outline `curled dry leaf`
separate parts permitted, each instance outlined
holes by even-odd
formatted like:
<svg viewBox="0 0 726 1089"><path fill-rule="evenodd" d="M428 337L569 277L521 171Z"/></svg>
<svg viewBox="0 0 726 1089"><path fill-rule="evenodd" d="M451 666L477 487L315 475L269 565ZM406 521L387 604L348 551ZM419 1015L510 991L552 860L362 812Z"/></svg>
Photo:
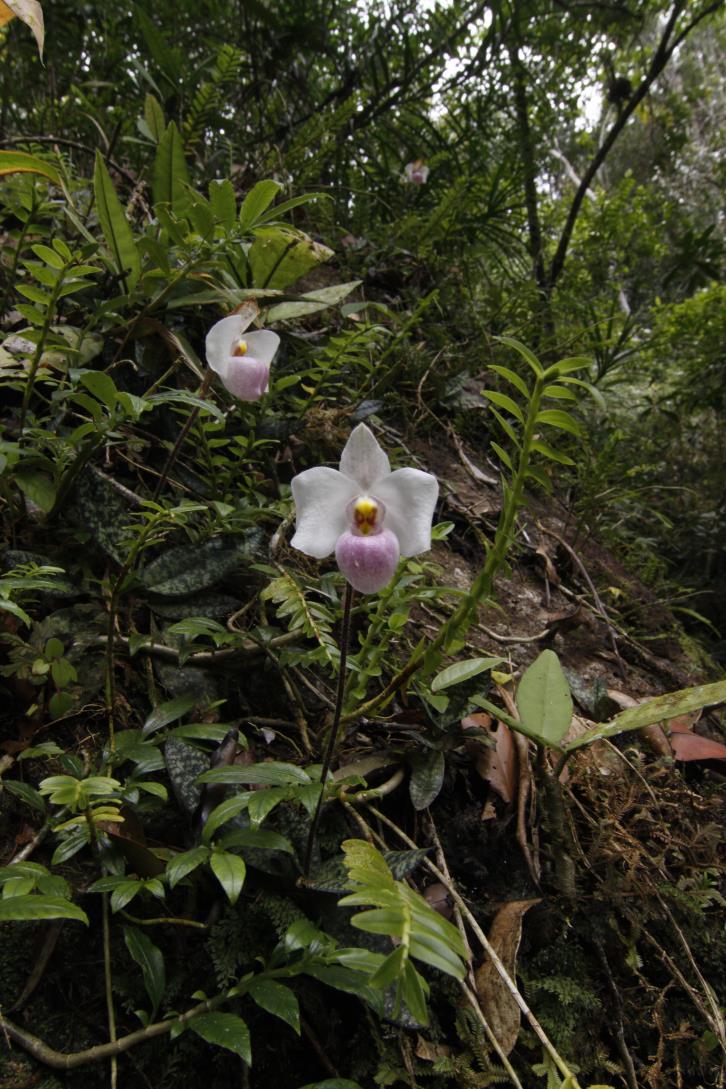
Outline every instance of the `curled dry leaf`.
<svg viewBox="0 0 726 1089"><path fill-rule="evenodd" d="M423 895L431 907L445 918L450 920L453 915L453 901L445 885L439 882L437 882L428 886L425 890Z"/></svg>
<svg viewBox="0 0 726 1089"><path fill-rule="evenodd" d="M500 722L494 728L491 716L484 714L474 714L462 719L462 726L465 732L474 727L488 730L496 744L495 748L489 748L473 739L467 742L467 748L473 758L477 772L506 803L511 803L516 796L517 790L518 762L516 749L511 732L505 724Z"/></svg>
<svg viewBox="0 0 726 1089"><path fill-rule="evenodd" d="M702 711L695 711L670 720L666 723L671 747L675 759L681 761L692 761L716 759L726 759L726 745L718 741L694 733L693 728L701 716Z"/></svg>
<svg viewBox="0 0 726 1089"><path fill-rule="evenodd" d="M424 1061L431 1062L437 1062L451 1054L451 1048L444 1044L435 1043L426 1039L419 1034L416 1041L415 1053L417 1057Z"/></svg>
<svg viewBox="0 0 726 1089"><path fill-rule="evenodd" d="M505 1054L509 1055L515 1045L520 1027L520 1009L499 975L491 960L487 958L475 972L476 989L482 1011ZM498 911L492 923L488 937L490 943L494 948L512 980L516 973L516 958L521 939L523 917L532 906L541 902L541 898L507 902Z"/></svg>
<svg viewBox="0 0 726 1089"><path fill-rule="evenodd" d="M544 572L547 579L552 585L559 586L561 581L552 557L543 543L536 548L535 553L542 561L544 568Z"/></svg>
<svg viewBox="0 0 726 1089"><path fill-rule="evenodd" d="M43 12L40 3L36 0L0 0L0 27L16 16L29 27L35 38L38 46L39 54L42 58L44 43L44 27Z"/></svg>
<svg viewBox="0 0 726 1089"><path fill-rule="evenodd" d="M716 741L688 731L684 732L673 732L670 739L674 758L679 761L718 760L726 760L726 745Z"/></svg>

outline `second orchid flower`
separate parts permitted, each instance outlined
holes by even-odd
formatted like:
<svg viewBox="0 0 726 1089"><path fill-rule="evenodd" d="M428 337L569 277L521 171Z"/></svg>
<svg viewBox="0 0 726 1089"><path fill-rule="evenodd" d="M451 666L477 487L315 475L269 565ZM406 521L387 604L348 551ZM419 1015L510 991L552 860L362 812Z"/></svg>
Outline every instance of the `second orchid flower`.
<svg viewBox="0 0 726 1089"><path fill-rule="evenodd" d="M269 330L260 330L247 334L246 330L251 320L250 315L234 314L217 322L209 331L206 338L206 355L209 366L220 378L225 388L233 395L243 401L256 401L268 391L270 367L281 340L277 334Z"/></svg>

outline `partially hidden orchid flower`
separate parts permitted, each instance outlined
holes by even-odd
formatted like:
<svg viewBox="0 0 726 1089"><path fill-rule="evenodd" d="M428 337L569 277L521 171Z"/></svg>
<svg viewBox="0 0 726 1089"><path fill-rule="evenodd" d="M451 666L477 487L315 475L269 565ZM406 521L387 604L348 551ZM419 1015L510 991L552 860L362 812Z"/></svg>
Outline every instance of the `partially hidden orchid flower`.
<svg viewBox="0 0 726 1089"><path fill-rule="evenodd" d="M404 168L404 173L406 181L415 185L421 185L426 183L429 173L429 168L422 159L417 159L406 164Z"/></svg>
<svg viewBox="0 0 726 1089"><path fill-rule="evenodd" d="M279 345L279 335L269 330L260 330L246 334L246 330L252 319L249 314L234 314L217 322L209 331L206 338L206 355L209 366L220 378L225 388L236 397L244 401L256 401L268 390L270 365Z"/></svg>
<svg viewBox="0 0 726 1089"><path fill-rule="evenodd" d="M296 507L297 526L291 545L312 557L321 559L335 552L338 567L352 586L363 594L377 593L391 580L401 556L410 557L431 548L431 525L438 494L438 482L433 475L415 468L404 468L391 472L389 459L365 424L359 424L352 432L341 456L339 471L328 467L311 468L292 478L292 492Z"/></svg>

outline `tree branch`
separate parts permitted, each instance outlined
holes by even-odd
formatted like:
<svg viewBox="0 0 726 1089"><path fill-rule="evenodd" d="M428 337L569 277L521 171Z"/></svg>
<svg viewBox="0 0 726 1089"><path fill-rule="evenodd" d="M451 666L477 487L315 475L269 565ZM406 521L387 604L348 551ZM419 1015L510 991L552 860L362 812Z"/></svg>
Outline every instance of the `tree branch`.
<svg viewBox="0 0 726 1089"><path fill-rule="evenodd" d="M178 1023L186 1023L202 1013L214 1010L227 1000L226 996L218 996L199 1004L178 1017L154 1023L111 1042L75 1052L60 1052L52 1048L38 1037L26 1031L0 1013L0 1030L11 1040L18 1044L39 1061L50 1067L61 1070L68 1070L114 1057L141 1043L167 1033Z"/></svg>
<svg viewBox="0 0 726 1089"><path fill-rule="evenodd" d="M677 0L668 19L646 74L612 126L584 174L573 199L547 278L547 291L551 293L561 275L577 218L586 195L594 178L635 109L646 96L677 48L685 38L701 21L720 7L720 0L715 0L696 15L671 43L676 21L686 5L686 0Z"/></svg>

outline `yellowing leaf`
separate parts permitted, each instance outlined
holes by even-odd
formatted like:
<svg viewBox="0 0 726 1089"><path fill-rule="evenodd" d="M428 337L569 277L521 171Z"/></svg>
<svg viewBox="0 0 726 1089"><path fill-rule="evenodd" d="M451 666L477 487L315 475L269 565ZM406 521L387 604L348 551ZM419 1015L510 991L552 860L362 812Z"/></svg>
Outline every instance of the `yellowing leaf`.
<svg viewBox="0 0 726 1089"><path fill-rule="evenodd" d="M16 16L30 28L36 40L40 56L42 57L44 42L44 22L41 4L36 0L0 0L0 26L4 25Z"/></svg>
<svg viewBox="0 0 726 1089"><path fill-rule="evenodd" d="M0 150L0 176L13 173L36 173L44 176L57 185L61 185L61 179L57 169L36 156L24 152L16 151ZM4 0L0 0L1 5Z"/></svg>

